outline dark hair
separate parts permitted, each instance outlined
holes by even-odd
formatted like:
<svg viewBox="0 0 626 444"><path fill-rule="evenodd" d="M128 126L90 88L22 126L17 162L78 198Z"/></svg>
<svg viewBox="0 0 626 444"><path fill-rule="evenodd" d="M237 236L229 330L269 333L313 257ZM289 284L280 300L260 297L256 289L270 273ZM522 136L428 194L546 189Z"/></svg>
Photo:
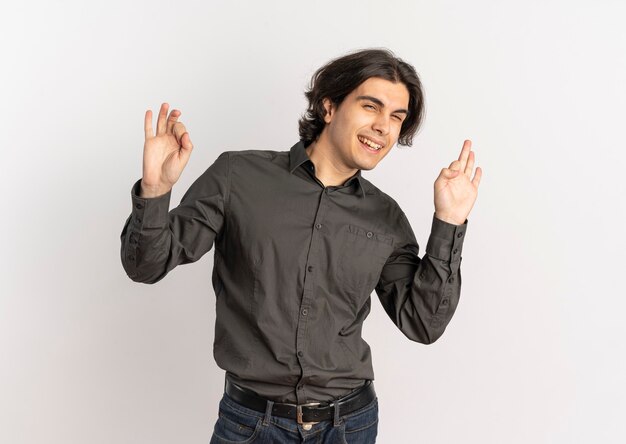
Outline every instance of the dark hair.
<svg viewBox="0 0 626 444"><path fill-rule="evenodd" d="M407 116L403 122L398 140L398 145L412 146L412 140L423 120L425 111L424 102L424 96L421 83L415 68L394 55L392 51L385 48L380 49L375 48L356 51L332 60L317 70L312 76L308 90L304 93L309 103L307 110L298 121L300 138L306 147L318 138L326 124L324 118L326 111L323 105L323 99L328 98L337 106L355 89L363 82L372 77L378 77L394 82L402 82L407 88L410 96Z"/></svg>

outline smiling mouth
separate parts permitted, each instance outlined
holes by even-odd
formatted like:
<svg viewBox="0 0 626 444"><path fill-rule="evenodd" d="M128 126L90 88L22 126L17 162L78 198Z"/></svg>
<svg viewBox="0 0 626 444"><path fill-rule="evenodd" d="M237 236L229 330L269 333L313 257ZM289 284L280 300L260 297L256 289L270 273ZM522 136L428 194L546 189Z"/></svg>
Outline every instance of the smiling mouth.
<svg viewBox="0 0 626 444"><path fill-rule="evenodd" d="M377 149L363 142L363 138L358 137L359 143L365 150L369 152L374 154L378 154L382 149L382 147Z"/></svg>

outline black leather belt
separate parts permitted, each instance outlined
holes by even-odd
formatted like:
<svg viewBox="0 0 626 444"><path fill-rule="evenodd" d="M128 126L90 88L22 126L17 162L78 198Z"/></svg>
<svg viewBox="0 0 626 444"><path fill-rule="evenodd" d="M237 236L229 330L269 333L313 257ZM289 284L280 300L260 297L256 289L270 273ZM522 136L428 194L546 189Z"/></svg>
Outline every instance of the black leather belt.
<svg viewBox="0 0 626 444"><path fill-rule="evenodd" d="M368 380L362 387L341 398L339 398L331 402L315 402L297 405L289 403L280 403L274 402L272 410L272 415L289 418L296 419L299 424L310 422L317 422L334 418L334 408L338 405L340 415L345 415L367 405L377 397L371 380ZM225 392L234 400L248 408L249 408L265 414L267 403L267 399L259 396L255 393L239 386L226 379L225 388Z"/></svg>

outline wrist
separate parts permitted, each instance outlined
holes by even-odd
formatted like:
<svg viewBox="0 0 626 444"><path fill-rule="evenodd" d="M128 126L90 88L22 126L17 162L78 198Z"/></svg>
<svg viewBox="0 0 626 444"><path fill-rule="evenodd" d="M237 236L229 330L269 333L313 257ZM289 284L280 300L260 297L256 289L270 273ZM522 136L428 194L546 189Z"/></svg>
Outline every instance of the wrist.
<svg viewBox="0 0 626 444"><path fill-rule="evenodd" d="M463 225L465 221L465 219L461 220L452 216L447 215L435 212L435 217L440 220L450 224L457 225Z"/></svg>
<svg viewBox="0 0 626 444"><path fill-rule="evenodd" d="M153 198L162 196L168 193L172 189L162 186L154 186L152 187L144 185L143 179L140 185L140 192L139 197L144 198Z"/></svg>

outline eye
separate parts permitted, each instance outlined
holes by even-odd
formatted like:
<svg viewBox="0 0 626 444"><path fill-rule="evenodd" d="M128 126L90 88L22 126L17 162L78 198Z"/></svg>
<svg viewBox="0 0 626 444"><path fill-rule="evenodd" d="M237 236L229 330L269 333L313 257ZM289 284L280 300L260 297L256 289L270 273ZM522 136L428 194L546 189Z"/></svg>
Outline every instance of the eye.
<svg viewBox="0 0 626 444"><path fill-rule="evenodd" d="M375 107L373 105L367 104L363 106L365 107L369 107L373 109L375 109Z"/></svg>
<svg viewBox="0 0 626 444"><path fill-rule="evenodd" d="M394 115L394 116L398 121L402 121L402 118L400 116Z"/></svg>

